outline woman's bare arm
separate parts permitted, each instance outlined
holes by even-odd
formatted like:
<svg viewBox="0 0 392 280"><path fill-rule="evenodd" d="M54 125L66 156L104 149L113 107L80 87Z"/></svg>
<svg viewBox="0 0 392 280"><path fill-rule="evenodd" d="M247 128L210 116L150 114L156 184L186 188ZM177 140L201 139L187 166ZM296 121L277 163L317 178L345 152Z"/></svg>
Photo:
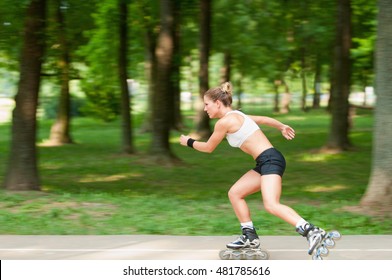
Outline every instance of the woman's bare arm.
<svg viewBox="0 0 392 280"><path fill-rule="evenodd" d="M295 135L295 133L294 129L287 125L286 125L279 121L275 119L269 117L263 116L255 116L249 115L249 117L253 120L259 125L264 125L272 127L277 129L281 131L282 135L288 140L290 140L294 139Z"/></svg>

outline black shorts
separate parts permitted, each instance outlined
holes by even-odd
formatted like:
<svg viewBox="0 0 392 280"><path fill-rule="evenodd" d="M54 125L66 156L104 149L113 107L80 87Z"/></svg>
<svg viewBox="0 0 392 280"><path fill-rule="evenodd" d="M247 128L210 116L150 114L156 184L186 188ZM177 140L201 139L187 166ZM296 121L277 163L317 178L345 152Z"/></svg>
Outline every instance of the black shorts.
<svg viewBox="0 0 392 280"><path fill-rule="evenodd" d="M256 159L256 166L253 170L257 172L261 175L277 174L278 175L283 176L286 166L286 162L284 157L279 151L274 148L269 148L260 154Z"/></svg>

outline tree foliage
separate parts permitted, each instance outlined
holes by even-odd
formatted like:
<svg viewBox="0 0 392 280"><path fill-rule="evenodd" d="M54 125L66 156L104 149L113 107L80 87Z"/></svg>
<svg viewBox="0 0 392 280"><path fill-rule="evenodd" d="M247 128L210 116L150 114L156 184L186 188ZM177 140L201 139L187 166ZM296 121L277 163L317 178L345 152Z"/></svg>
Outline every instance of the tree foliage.
<svg viewBox="0 0 392 280"><path fill-rule="evenodd" d="M82 73L82 86L87 98L87 103L84 109L85 113L98 117L106 121L112 121L120 114L120 97L119 82L117 72L118 42L117 35L118 17L117 0L106 0L98 2L93 9L92 17L94 21L94 28L85 31L83 35L89 38L88 43L78 50L78 54L83 57L87 67Z"/></svg>

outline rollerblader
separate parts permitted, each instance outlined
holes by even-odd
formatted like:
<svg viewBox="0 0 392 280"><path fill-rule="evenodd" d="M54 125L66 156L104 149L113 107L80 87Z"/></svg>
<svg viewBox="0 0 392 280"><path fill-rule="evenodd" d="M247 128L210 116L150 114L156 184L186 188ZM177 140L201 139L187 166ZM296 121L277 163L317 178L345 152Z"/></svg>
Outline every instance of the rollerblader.
<svg viewBox="0 0 392 280"><path fill-rule="evenodd" d="M268 259L268 253L260 249L260 242L252 221L250 211L245 199L249 195L261 191L264 207L270 213L280 218L293 226L299 234L307 238L309 245L308 254L313 254L319 259L328 252L327 246L332 246L333 240L338 234L332 235L306 221L293 209L280 203L280 199L282 187L282 179L286 165L285 158L271 143L262 131L258 125L265 125L278 129L287 140L292 140L295 136L294 129L272 118L261 116L252 116L232 109L232 85L227 81L220 86L208 90L204 95L204 110L210 118L218 119L215 125L214 130L207 142L197 141L189 136L181 135L180 140L181 145L187 146L201 152L211 153L225 137L232 147L240 148L244 152L250 155L256 161L256 166L247 172L230 188L228 195L234 211L241 225L242 235L237 239L226 245L228 249L220 252L220 258L225 259L233 258L238 259L245 258Z"/></svg>

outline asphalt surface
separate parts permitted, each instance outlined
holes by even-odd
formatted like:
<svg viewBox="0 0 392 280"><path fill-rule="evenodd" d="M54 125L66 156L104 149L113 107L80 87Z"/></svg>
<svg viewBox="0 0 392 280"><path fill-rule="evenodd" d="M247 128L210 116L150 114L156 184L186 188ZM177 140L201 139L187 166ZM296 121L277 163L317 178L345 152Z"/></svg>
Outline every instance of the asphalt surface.
<svg viewBox="0 0 392 280"><path fill-rule="evenodd" d="M174 236L152 235L142 235L62 236L40 236L0 235L0 260L7 260L219 260L219 251L225 248L225 244L234 240L237 236ZM325 260L392 260L392 235L349 235L342 237L330 251ZM261 247L269 252L270 260L309 260L312 258L307 253L307 240L298 236L261 236Z"/></svg>

